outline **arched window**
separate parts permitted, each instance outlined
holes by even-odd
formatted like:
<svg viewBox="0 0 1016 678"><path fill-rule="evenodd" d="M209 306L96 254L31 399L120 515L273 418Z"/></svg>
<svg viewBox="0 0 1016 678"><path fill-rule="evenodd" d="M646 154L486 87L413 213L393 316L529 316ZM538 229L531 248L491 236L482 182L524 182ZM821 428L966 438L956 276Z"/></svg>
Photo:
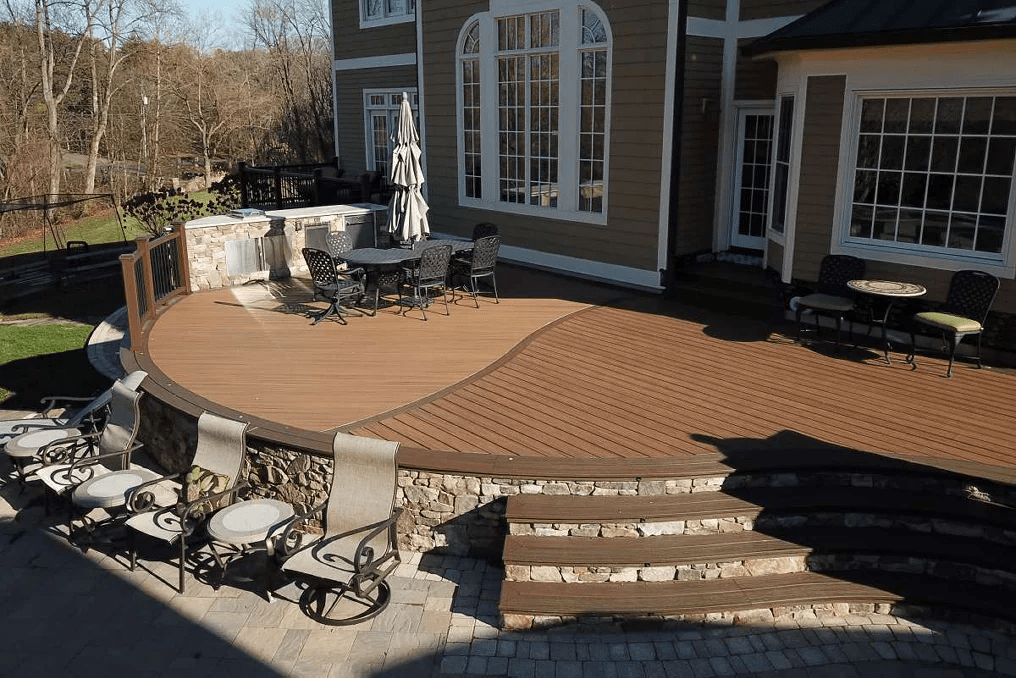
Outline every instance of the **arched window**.
<svg viewBox="0 0 1016 678"><path fill-rule="evenodd" d="M605 223L611 52L610 29L597 9L566 0L533 11L519 12L513 3L494 1L490 12L473 17L461 30L459 45L460 198L463 203L495 209L599 223Z"/></svg>

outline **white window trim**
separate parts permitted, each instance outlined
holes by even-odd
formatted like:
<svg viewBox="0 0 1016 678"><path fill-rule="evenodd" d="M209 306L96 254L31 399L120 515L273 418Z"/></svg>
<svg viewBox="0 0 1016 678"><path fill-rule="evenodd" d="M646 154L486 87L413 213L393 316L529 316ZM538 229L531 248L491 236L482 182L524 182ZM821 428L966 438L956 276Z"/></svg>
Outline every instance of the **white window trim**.
<svg viewBox="0 0 1016 678"><path fill-rule="evenodd" d="M411 102L417 92L417 88L413 87L405 88L379 88L363 89L362 94L362 104L365 151L365 166L368 171L377 170L373 150L373 131L371 117L371 112L381 109L368 107L369 96L383 94L387 98L394 94L401 96L402 92L408 93ZM413 108L419 118L418 105ZM388 130L390 134L395 130ZM389 177L385 177L386 182Z"/></svg>
<svg viewBox="0 0 1016 678"><path fill-rule="evenodd" d="M903 89L851 90L846 94L841 131L841 140L835 206L835 222L830 253L852 255L875 261L952 271L974 268L1005 278L1016 278L1016 234L1016 170L1010 186L1009 207L1006 219L1006 229L1001 255L962 250L942 251L929 251L926 247L893 242L852 239L849 234L856 157L862 101L863 97L922 96L942 97L955 94L962 96L1013 96L1016 91L1010 88L976 88L951 87L938 89Z"/></svg>
<svg viewBox="0 0 1016 678"><path fill-rule="evenodd" d="M410 13L409 12L395 16L384 17L376 19L367 19L364 9L364 4L365 0L357 0L359 7L359 29L365 29L404 23L415 22L418 7ZM421 0L417 0L418 5Z"/></svg>
<svg viewBox="0 0 1016 678"><path fill-rule="evenodd" d="M492 0L490 11L475 14L463 22L456 45L456 99L457 173L458 199L461 206L497 212L605 226L607 222L609 186L613 61L613 31L605 14L597 5L576 0ZM558 178L559 192L558 206L553 208L519 203L506 203L496 199L466 197L464 181L464 143L461 65L462 50L469 28L479 20L480 51L480 100L486 104L481 107L482 196L498 196L498 107L487 102L497 101L497 63L492 45L496 44L496 18L552 10L561 12L560 56L559 145ZM578 211L577 179L579 170L579 82L581 43L580 13L583 8L596 14L606 30L610 39L606 45L608 65L604 149L604 191L601 212ZM565 143L565 130L571 130L572 136L570 143ZM574 21L565 20L565 12L574 12ZM562 205L562 196L569 197L570 208ZM564 58L566 47L574 54L575 58Z"/></svg>

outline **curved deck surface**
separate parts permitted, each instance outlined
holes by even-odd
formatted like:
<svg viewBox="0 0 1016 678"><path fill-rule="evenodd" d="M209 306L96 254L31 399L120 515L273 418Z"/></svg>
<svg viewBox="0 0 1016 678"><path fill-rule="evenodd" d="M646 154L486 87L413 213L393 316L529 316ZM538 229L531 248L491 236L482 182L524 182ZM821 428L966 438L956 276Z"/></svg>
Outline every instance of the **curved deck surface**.
<svg viewBox="0 0 1016 678"><path fill-rule="evenodd" d="M305 290L260 284L191 295L165 311L147 336L147 356L158 380L181 392L297 430L320 432L339 430L392 440L426 450L579 460L629 461L640 465L710 453L839 447L912 458L940 458L1016 469L1016 376L1005 371L958 366L952 379L943 379L944 361L922 357L915 372L900 359L887 366L873 350L845 348L837 357L825 345L801 346L755 321L542 273L504 268L502 303L458 301L447 318L440 303L423 323L417 310L404 317L383 310L376 318L351 318L346 327L327 321L312 327L300 312L310 298Z"/></svg>

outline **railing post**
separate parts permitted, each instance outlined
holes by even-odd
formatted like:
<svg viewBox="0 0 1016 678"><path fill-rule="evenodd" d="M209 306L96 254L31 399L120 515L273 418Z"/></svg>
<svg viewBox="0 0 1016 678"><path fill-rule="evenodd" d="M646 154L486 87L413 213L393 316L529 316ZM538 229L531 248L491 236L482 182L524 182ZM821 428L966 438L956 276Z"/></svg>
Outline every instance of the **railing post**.
<svg viewBox="0 0 1016 678"><path fill-rule="evenodd" d="M177 250L180 261L178 269L181 277L181 285L186 295L191 294L191 287L189 273L189 256L187 247L185 221L178 220L171 225L172 230L178 237L178 241Z"/></svg>
<svg viewBox="0 0 1016 678"><path fill-rule="evenodd" d="M274 168L274 190L276 202L276 209L283 209L282 180L281 173L282 175L282 168L277 165Z"/></svg>
<svg viewBox="0 0 1016 678"><path fill-rule="evenodd" d="M137 257L136 253L121 254L119 258L121 263L122 275L124 283L125 301L128 317L131 348L133 350L140 337L142 329L142 324L139 310L137 288L134 265Z"/></svg>
<svg viewBox="0 0 1016 678"><path fill-rule="evenodd" d="M135 240L137 250L137 254L142 261L142 269L145 282L145 296L146 306L150 314L155 309L155 300L154 277L152 271L152 265L150 251L150 245L151 235L146 234L137 236Z"/></svg>
<svg viewBox="0 0 1016 678"><path fill-rule="evenodd" d="M312 206L319 206L324 204L323 197L325 195L323 175L323 168L313 168L313 185Z"/></svg>
<svg viewBox="0 0 1016 678"><path fill-rule="evenodd" d="M249 192L247 170L247 163L240 161L238 164L238 172L240 179L241 205L242 208L249 208Z"/></svg>

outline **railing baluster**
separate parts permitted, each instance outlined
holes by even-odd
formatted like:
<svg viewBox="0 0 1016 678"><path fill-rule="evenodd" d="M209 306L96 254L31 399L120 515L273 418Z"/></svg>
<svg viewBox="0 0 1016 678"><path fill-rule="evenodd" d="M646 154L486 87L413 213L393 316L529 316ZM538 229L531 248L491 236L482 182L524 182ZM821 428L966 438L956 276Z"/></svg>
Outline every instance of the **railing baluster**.
<svg viewBox="0 0 1016 678"><path fill-rule="evenodd" d="M131 347L136 347L146 322L150 319L175 296L190 293L189 271L186 260L187 254L184 224L178 223L173 225L172 232L153 240L150 236L139 236L136 240L136 252L120 256L125 288L125 298L131 335Z"/></svg>

